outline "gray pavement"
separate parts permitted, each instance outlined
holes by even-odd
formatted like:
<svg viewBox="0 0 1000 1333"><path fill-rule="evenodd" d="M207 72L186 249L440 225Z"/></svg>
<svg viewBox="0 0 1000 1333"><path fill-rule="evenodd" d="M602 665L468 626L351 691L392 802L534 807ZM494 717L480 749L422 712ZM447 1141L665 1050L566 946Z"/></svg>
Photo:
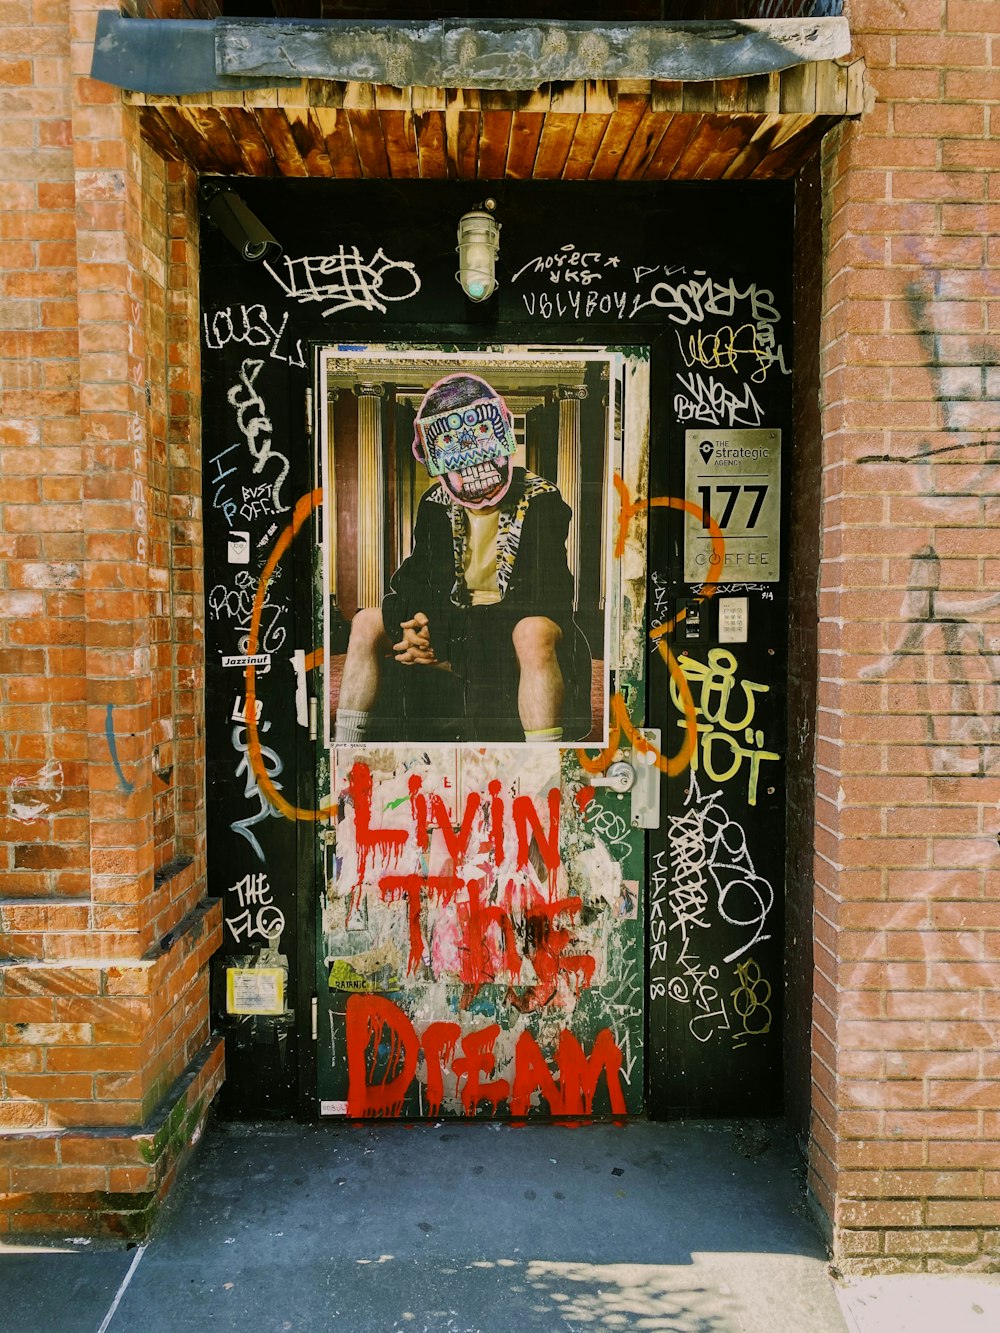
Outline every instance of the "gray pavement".
<svg viewBox="0 0 1000 1333"><path fill-rule="evenodd" d="M575 1128L443 1122L436 1124L215 1125L207 1132L146 1248L106 1252L78 1242L27 1254L0 1247L0 1328L5 1333L177 1333L204 1328L281 1333L334 1329L350 1333L565 1333L628 1329L656 1333L846 1333L822 1243L805 1211L802 1172L784 1129L769 1122L593 1125Z"/></svg>

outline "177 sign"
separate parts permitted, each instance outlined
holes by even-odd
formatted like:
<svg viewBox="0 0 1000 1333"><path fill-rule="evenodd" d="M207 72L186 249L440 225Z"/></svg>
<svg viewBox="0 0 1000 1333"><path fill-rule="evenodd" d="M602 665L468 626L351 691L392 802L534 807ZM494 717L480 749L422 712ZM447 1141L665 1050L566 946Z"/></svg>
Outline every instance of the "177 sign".
<svg viewBox="0 0 1000 1333"><path fill-rule="evenodd" d="M726 431L687 430L685 437L685 491L689 507L685 521L684 581L702 584L710 574L728 583L774 582L780 578L780 431L767 429L738 429ZM717 524L724 541L724 553L714 550L710 529Z"/></svg>

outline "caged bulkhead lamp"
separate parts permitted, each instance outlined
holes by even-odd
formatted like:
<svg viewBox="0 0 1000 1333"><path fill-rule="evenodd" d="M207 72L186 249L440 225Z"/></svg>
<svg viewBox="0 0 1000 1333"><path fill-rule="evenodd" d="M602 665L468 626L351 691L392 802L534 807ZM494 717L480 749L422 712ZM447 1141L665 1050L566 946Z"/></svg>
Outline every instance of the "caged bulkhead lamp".
<svg viewBox="0 0 1000 1333"><path fill-rule="evenodd" d="M493 214L496 204L493 199L486 199L480 206L464 214L458 223L458 239L459 271L456 276L467 297L474 302L486 301L497 288L496 261L498 256L500 225Z"/></svg>
<svg viewBox="0 0 1000 1333"><path fill-rule="evenodd" d="M282 249L281 245L243 201L237 193L229 188L221 188L212 195L207 204L208 217L245 261L256 262L280 256Z"/></svg>

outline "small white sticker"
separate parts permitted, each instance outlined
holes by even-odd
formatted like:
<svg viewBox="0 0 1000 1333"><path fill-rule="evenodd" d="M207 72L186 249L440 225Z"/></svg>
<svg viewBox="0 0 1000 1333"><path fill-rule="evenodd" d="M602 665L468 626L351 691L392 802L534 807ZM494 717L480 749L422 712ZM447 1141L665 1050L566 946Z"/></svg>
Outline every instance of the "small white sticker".
<svg viewBox="0 0 1000 1333"><path fill-rule="evenodd" d="M235 565L248 565L250 558L250 532L233 530L228 533L228 563Z"/></svg>
<svg viewBox="0 0 1000 1333"><path fill-rule="evenodd" d="M306 667L306 655L303 649L296 649L290 659L291 664L296 674L296 690L295 695L296 717L298 725L308 729L309 724Z"/></svg>
<svg viewBox="0 0 1000 1333"><path fill-rule="evenodd" d="M237 696L233 708L231 716L231 720L243 723L247 722L246 705L242 696ZM259 699L254 699L253 711L253 720L259 724L263 705L263 701Z"/></svg>
<svg viewBox="0 0 1000 1333"><path fill-rule="evenodd" d="M266 654L222 656L222 667L245 667L249 666L260 667L270 667L271 655Z"/></svg>
<svg viewBox="0 0 1000 1333"><path fill-rule="evenodd" d="M347 1102L339 1100L320 1100L320 1111L321 1115L333 1115L347 1116Z"/></svg>

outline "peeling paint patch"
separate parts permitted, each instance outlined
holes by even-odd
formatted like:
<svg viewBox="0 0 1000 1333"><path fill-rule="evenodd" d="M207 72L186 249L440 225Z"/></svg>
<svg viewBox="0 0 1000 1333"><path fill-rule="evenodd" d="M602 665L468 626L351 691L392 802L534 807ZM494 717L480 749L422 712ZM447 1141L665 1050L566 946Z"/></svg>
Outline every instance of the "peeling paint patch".
<svg viewBox="0 0 1000 1333"><path fill-rule="evenodd" d="M53 805L58 805L62 799L64 775L61 763L52 759L33 774L13 777L8 795L8 807L11 818L26 825L34 824L50 814Z"/></svg>

